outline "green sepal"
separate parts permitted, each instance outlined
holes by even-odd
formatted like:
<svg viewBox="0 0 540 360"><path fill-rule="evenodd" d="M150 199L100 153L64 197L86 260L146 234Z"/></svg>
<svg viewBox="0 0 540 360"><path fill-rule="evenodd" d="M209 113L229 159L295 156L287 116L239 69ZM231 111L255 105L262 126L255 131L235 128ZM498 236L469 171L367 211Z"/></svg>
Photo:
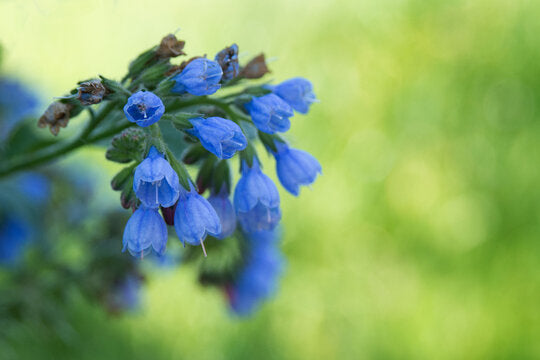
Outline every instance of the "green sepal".
<svg viewBox="0 0 540 360"><path fill-rule="evenodd" d="M151 89L155 88L158 84L165 76L165 74L169 69L171 65L167 62L159 62L143 70L143 71L139 76L136 82L140 82L144 84L147 88Z"/></svg>
<svg viewBox="0 0 540 360"><path fill-rule="evenodd" d="M171 91L175 84L175 81L170 78L166 78L166 79L160 81L157 86L154 92L157 96L162 97L166 96L171 93Z"/></svg>
<svg viewBox="0 0 540 360"><path fill-rule="evenodd" d="M108 160L120 163L127 163L135 160L140 162L144 155L146 148L147 135L143 130L136 128L129 128L112 138L110 147L106 150L106 157Z"/></svg>
<svg viewBox="0 0 540 360"><path fill-rule="evenodd" d="M198 113L188 113L181 112L177 113L167 113L163 115L161 119L166 121L170 121L177 130L183 131L192 128L193 126L189 120L195 118L203 116L202 114Z"/></svg>
<svg viewBox="0 0 540 360"><path fill-rule="evenodd" d="M275 142L276 141L284 142L279 136L279 135L272 134L268 134L260 131L258 131L258 136L261 141L265 147L273 152L277 152L277 148Z"/></svg>
<svg viewBox="0 0 540 360"><path fill-rule="evenodd" d="M253 163L253 159L256 157L260 164L256 151L252 144L249 141L247 146L244 150L240 151L240 158L242 162L245 161L249 167L252 167Z"/></svg>
<svg viewBox="0 0 540 360"><path fill-rule="evenodd" d="M131 78L135 77L143 71L147 67L153 62L156 61L156 51L159 46L154 46L154 47L142 53L134 60L130 64L128 73L125 78Z"/></svg>
<svg viewBox="0 0 540 360"><path fill-rule="evenodd" d="M198 172L196 182L200 193L204 192L207 189L211 186L213 176L214 166L217 160L216 156L208 156L203 163Z"/></svg>
<svg viewBox="0 0 540 360"><path fill-rule="evenodd" d="M129 178L133 176L133 172L137 164L133 164L133 165L125 167L116 174L111 181L111 186L113 190L118 191L123 190L125 185L129 179Z"/></svg>
<svg viewBox="0 0 540 360"><path fill-rule="evenodd" d="M195 163L204 158L205 158L211 154L199 143L190 146L187 150L183 155L182 157L182 161L186 164L190 165Z"/></svg>
<svg viewBox="0 0 540 360"><path fill-rule="evenodd" d="M215 165L212 177L212 188L214 193L219 193L224 185L228 193L230 193L231 183L231 177L229 164L227 160L221 160Z"/></svg>
<svg viewBox="0 0 540 360"><path fill-rule="evenodd" d="M99 75L103 85L107 89L107 93L104 98L108 100L116 100L120 101L125 102L130 95L131 97L131 92L126 89L118 82L107 78L101 75Z"/></svg>
<svg viewBox="0 0 540 360"><path fill-rule="evenodd" d="M191 191L189 183L190 179L191 180L188 172L184 165L177 160L173 153L169 150L167 150L166 155L167 155L167 159L169 162L171 166L177 173L179 177L179 181L182 186L188 191Z"/></svg>
<svg viewBox="0 0 540 360"><path fill-rule="evenodd" d="M139 201L133 189L133 178L131 175L124 184L124 186L120 196L121 204L123 208L128 209L130 208L134 209L138 206Z"/></svg>

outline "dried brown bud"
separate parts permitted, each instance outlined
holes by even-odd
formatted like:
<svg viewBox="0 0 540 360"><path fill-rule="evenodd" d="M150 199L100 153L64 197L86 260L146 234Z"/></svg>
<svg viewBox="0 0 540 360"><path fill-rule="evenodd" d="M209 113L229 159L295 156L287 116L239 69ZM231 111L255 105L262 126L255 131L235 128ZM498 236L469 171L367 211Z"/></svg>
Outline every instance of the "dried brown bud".
<svg viewBox="0 0 540 360"><path fill-rule="evenodd" d="M78 98L82 105L89 105L96 104L101 102L106 92L106 89L100 80L92 80L87 82L81 83L78 89Z"/></svg>
<svg viewBox="0 0 540 360"><path fill-rule="evenodd" d="M184 46L186 41L178 40L174 34L169 34L163 38L155 54L160 58L165 59L176 57L182 55L186 55L183 51Z"/></svg>
<svg viewBox="0 0 540 360"><path fill-rule="evenodd" d="M257 79L263 77L265 74L270 72L265 62L265 56L262 52L261 54L252 59L246 66L241 69L240 74L241 77L249 79Z"/></svg>
<svg viewBox="0 0 540 360"><path fill-rule="evenodd" d="M69 122L71 109L73 108L73 105L60 102L54 102L49 106L41 117L38 121L38 127L43 128L49 126L52 134L56 136L59 132L60 128L61 127L65 128Z"/></svg>

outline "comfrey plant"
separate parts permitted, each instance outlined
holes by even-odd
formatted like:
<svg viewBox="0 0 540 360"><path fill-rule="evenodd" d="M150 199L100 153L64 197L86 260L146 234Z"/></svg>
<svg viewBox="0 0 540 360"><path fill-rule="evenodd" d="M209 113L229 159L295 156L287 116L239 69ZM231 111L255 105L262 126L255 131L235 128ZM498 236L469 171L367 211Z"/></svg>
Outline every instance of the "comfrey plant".
<svg viewBox="0 0 540 360"><path fill-rule="evenodd" d="M85 145L113 137L105 155L108 160L127 165L111 180L112 188L120 192L121 206L134 212L126 223L123 238L123 249L138 259L153 253L159 257L166 253L170 225L183 247L187 245L186 260L199 257L189 246L198 247L207 259L200 263L200 280L227 290L233 311L239 314L249 314L261 300L270 295L282 263L275 229L281 220L280 197L276 185L264 172L255 144L260 141L268 152L275 157L278 177L284 189L297 196L301 186L310 186L321 172L321 166L314 157L304 151L293 149L278 133L289 131L295 112L305 114L316 100L311 83L304 78L294 78L275 85L257 81L269 72L263 53L242 66L238 63L238 46L234 44L218 52L213 59L197 56L177 64L172 64L170 59L184 55L184 42L169 34L156 46L144 52L131 62L127 74L118 82L102 76L79 83L77 88L50 105L38 122L39 127L48 127L55 136L79 114L86 112L90 119L76 138L63 140L57 137L35 150L13 156L0 164L0 176L35 166L56 158ZM240 178L236 185L232 183L231 168L234 158L238 158Z"/></svg>

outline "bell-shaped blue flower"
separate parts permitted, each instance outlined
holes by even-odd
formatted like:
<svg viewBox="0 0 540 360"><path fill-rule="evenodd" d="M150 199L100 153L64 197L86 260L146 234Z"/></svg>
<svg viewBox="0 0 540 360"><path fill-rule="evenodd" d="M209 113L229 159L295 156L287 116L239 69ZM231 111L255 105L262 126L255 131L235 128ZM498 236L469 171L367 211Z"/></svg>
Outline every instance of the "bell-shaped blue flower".
<svg viewBox="0 0 540 360"><path fill-rule="evenodd" d="M126 225L123 236L123 251L127 250L135 257L142 257L153 249L158 255L162 255L165 251L167 240L167 230L166 225L157 208L149 208L143 205L132 214Z"/></svg>
<svg viewBox="0 0 540 360"><path fill-rule="evenodd" d="M294 116L293 109L288 104L275 94L271 93L260 97L256 97L252 99L252 101L246 104L246 108L249 112L253 122L260 131L271 134L278 132L286 132L290 127L290 122L289 117Z"/></svg>
<svg viewBox="0 0 540 360"><path fill-rule="evenodd" d="M236 216L234 208L229 198L229 194L224 185L218 194L213 192L209 198L208 197L208 201L212 206L218 215L221 225L221 232L214 237L219 239L223 239L233 234L236 228Z"/></svg>
<svg viewBox="0 0 540 360"><path fill-rule="evenodd" d="M276 289L278 279L283 267L283 258L277 246L275 231L266 231L249 234L247 240L248 250L244 267L240 271L234 281L226 287L230 306L234 313L241 316L245 316L254 312L262 302L271 296Z"/></svg>
<svg viewBox="0 0 540 360"><path fill-rule="evenodd" d="M221 67L217 62L204 58L198 58L188 63L181 73L173 77L175 84L171 91L177 93L182 93L186 92L197 96L210 95L216 92L221 87L220 82L223 73Z"/></svg>
<svg viewBox="0 0 540 360"><path fill-rule="evenodd" d="M313 91L313 87L310 81L304 78L298 77L284 81L273 88L273 92L286 102L296 111L305 115L309 110L309 108L312 103L318 101Z"/></svg>
<svg viewBox="0 0 540 360"><path fill-rule="evenodd" d="M216 212L212 206L207 200L197 193L191 182L190 183L191 188L189 192L182 188L175 213L174 222L174 227L179 238L184 245L186 242L192 245L201 245L205 253L203 242L207 235L218 236L221 232L221 226L219 218Z"/></svg>
<svg viewBox="0 0 540 360"><path fill-rule="evenodd" d="M262 172L257 160L253 159L252 167L249 167L245 161L242 165L242 176L236 187L234 197L234 205L237 213L237 217L244 231L250 233L266 230L271 230L278 224L281 217L279 193L275 185L269 177Z"/></svg>
<svg viewBox="0 0 540 360"><path fill-rule="evenodd" d="M232 79L237 76L239 72L238 55L238 47L235 43L216 54L215 59L220 65L223 71L223 75L222 80L227 81Z"/></svg>
<svg viewBox="0 0 540 360"><path fill-rule="evenodd" d="M247 145L247 139L237 124L230 120L218 117L200 118L193 118L189 120L194 127L187 132L199 139L203 147L221 159L230 159L237 151L245 149Z"/></svg>
<svg viewBox="0 0 540 360"><path fill-rule="evenodd" d="M156 208L160 205L164 207L169 207L175 204L179 196L180 190L179 179L177 173L173 170L171 166L157 150L156 148L152 146L146 159L139 164L135 170L133 188L136 195L146 207Z"/></svg>
<svg viewBox="0 0 540 360"><path fill-rule="evenodd" d="M276 160L276 169L278 177L283 187L293 195L299 196L300 186L304 185L304 186L312 184L315 180L318 174L322 174L322 169L320 164L315 157L304 151L291 148L286 144L281 142L275 142L278 151L273 154Z"/></svg>
<svg viewBox="0 0 540 360"><path fill-rule="evenodd" d="M124 112L128 120L142 127L147 127L157 122L161 118L165 111L164 105L161 99L156 95L148 91L140 91L130 96L124 107Z"/></svg>

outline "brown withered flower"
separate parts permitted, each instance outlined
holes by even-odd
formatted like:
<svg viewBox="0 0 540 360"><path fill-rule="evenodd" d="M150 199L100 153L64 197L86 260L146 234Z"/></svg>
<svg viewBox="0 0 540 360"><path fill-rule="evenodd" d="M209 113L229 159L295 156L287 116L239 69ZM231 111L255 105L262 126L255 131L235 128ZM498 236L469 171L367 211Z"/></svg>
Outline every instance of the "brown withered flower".
<svg viewBox="0 0 540 360"><path fill-rule="evenodd" d="M160 58L165 59L176 57L182 55L186 55L183 51L184 46L186 41L176 39L176 35L170 34L163 38L155 54Z"/></svg>
<svg viewBox="0 0 540 360"><path fill-rule="evenodd" d="M59 132L60 128L61 127L65 128L69 122L71 109L73 108L73 105L60 102L54 102L49 106L41 117L38 121L38 127L43 128L49 126L52 134L56 136Z"/></svg>
<svg viewBox="0 0 540 360"><path fill-rule="evenodd" d="M246 66L241 69L240 74L241 77L249 79L257 79L263 77L265 74L270 72L266 64L265 59L265 54L261 53L250 61Z"/></svg>
<svg viewBox="0 0 540 360"><path fill-rule="evenodd" d="M83 105L89 105L96 104L101 102L106 92L106 89L100 80L92 80L80 84L78 90L78 94L77 98L81 103Z"/></svg>

